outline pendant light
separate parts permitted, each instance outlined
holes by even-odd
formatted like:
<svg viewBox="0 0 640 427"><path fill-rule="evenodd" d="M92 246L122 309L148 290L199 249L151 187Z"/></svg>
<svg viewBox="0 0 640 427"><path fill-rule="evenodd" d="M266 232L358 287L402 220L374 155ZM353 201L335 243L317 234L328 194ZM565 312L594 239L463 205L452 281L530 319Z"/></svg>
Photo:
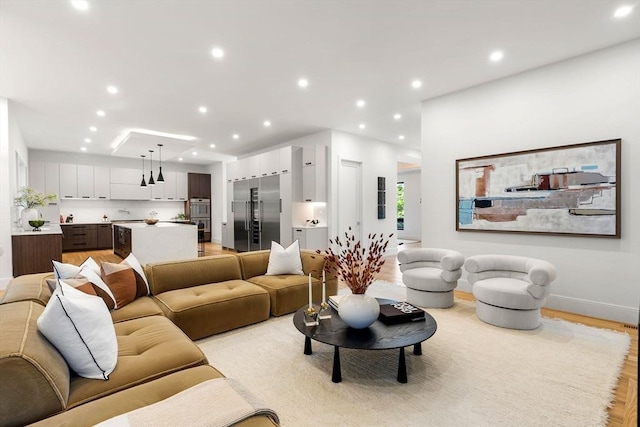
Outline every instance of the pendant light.
<svg viewBox="0 0 640 427"><path fill-rule="evenodd" d="M155 186L155 180L154 182L152 167L153 167L152 162L152 158L153 150L148 150L150 154L150 177L148 183L149 186Z"/></svg>
<svg viewBox="0 0 640 427"><path fill-rule="evenodd" d="M161 156L161 151L163 144L157 144L159 148L159 173L157 178L156 183L164 183L165 181L162 173Z"/></svg>
<svg viewBox="0 0 640 427"><path fill-rule="evenodd" d="M142 161L142 180L140 186L141 187L146 187L147 185L145 181L144 170L144 158L146 157L145 155L141 155Z"/></svg>

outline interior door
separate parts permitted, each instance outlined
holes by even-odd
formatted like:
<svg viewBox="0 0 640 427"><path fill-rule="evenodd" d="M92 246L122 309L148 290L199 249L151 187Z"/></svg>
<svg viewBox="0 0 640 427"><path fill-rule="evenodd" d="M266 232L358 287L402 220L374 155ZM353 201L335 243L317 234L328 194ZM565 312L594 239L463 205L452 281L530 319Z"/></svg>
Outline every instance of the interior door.
<svg viewBox="0 0 640 427"><path fill-rule="evenodd" d="M351 234L355 235L356 241L362 241L362 197L363 193L362 184L362 163L342 159L340 160L339 181L338 189L339 195L339 203L338 210L339 214L338 221L338 234L341 238L348 230L350 226L352 230ZM366 242L361 243L366 244Z"/></svg>

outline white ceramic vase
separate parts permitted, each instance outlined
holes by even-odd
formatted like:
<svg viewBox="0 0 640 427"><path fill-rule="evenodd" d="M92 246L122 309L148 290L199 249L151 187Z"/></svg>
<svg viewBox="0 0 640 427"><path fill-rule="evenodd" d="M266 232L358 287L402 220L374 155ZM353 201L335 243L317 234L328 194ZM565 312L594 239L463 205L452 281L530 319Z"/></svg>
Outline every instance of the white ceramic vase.
<svg viewBox="0 0 640 427"><path fill-rule="evenodd" d="M348 294L340 299L338 312L341 319L349 326L355 329L363 329L372 325L378 317L380 310L379 304L375 298L365 294Z"/></svg>
<svg viewBox="0 0 640 427"><path fill-rule="evenodd" d="M37 220L41 218L41 214L37 209L33 208L24 208L21 214L21 221L23 230L31 230L33 227L28 222L32 220Z"/></svg>

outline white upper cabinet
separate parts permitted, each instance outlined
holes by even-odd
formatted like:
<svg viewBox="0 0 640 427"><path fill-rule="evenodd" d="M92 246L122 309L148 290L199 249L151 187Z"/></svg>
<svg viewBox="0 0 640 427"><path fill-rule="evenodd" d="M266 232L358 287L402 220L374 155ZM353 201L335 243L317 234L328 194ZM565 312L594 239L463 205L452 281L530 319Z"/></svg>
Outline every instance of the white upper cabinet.
<svg viewBox="0 0 640 427"><path fill-rule="evenodd" d="M52 193L57 195L57 200L49 202L50 205L55 204L59 201L60 197L60 186L59 163L45 163L44 167L45 169L45 173L44 190L46 194L52 194Z"/></svg>
<svg viewBox="0 0 640 427"><path fill-rule="evenodd" d="M260 177L275 175L280 174L280 154L279 150L272 150L258 155L259 159L260 169Z"/></svg>
<svg viewBox="0 0 640 427"><path fill-rule="evenodd" d="M302 155L303 159L303 166L310 166L318 164L320 162L324 163L326 155L326 147L323 145L304 146Z"/></svg>
<svg viewBox="0 0 640 427"><path fill-rule="evenodd" d="M78 198L78 176L77 165L73 164L59 164L60 199Z"/></svg>
<svg viewBox="0 0 640 427"><path fill-rule="evenodd" d="M246 170L247 176L248 179L260 178L260 155L256 155L246 159L247 163L247 172Z"/></svg>
<svg viewBox="0 0 640 427"><path fill-rule="evenodd" d="M188 177L187 173L183 172L176 172L176 199L182 201L186 201L188 197Z"/></svg>
<svg viewBox="0 0 640 427"><path fill-rule="evenodd" d="M226 174L227 182L233 182L237 177L237 169L238 163L239 162L236 161L232 162L228 162L227 165L226 170Z"/></svg>
<svg viewBox="0 0 640 427"><path fill-rule="evenodd" d="M326 147L321 145L317 145L303 148L303 158L302 177L303 181L302 190L302 201L309 202L327 202L327 193L326 154Z"/></svg>
<svg viewBox="0 0 640 427"><path fill-rule="evenodd" d="M291 173L292 163L292 146L287 146L277 150L279 161L278 160L279 173L282 174Z"/></svg>
<svg viewBox="0 0 640 427"><path fill-rule="evenodd" d="M77 197L85 199L94 198L94 166L77 165Z"/></svg>
<svg viewBox="0 0 640 427"><path fill-rule="evenodd" d="M93 172L93 179L94 197L100 199L110 199L110 169L107 167L101 167L95 166Z"/></svg>

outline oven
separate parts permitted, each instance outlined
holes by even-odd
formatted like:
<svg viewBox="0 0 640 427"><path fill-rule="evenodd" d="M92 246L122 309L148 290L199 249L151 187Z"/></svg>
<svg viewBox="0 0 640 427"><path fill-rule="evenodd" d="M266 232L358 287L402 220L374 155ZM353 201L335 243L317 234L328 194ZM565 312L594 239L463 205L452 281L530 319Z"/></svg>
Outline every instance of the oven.
<svg viewBox="0 0 640 427"><path fill-rule="evenodd" d="M210 200L206 199L190 199L189 203L189 207L190 211L189 214L191 219L193 220L196 218L210 218L211 204Z"/></svg>

